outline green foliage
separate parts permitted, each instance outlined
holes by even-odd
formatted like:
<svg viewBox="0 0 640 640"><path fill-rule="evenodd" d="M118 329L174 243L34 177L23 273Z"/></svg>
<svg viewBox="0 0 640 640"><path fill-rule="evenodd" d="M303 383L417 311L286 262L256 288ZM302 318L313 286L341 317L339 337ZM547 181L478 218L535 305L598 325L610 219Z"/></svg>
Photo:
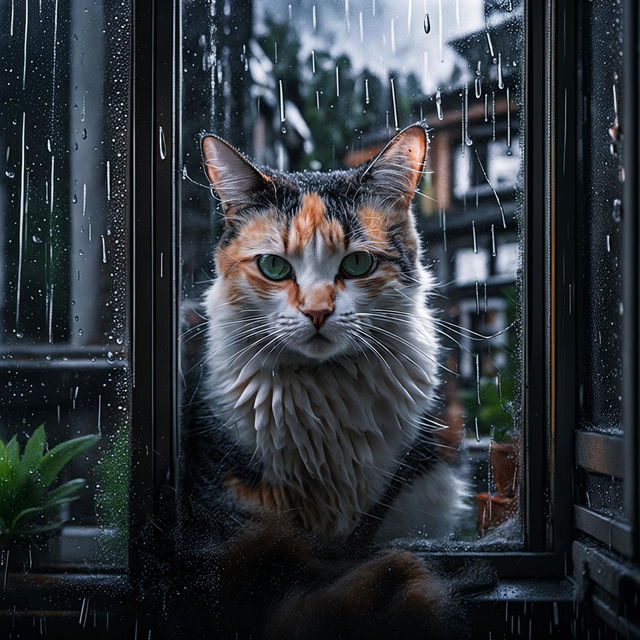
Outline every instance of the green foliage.
<svg viewBox="0 0 640 640"><path fill-rule="evenodd" d="M497 442L510 442L513 432L513 417L511 409L511 404L513 396L513 378L510 374L500 378L498 383L495 378L480 378L480 389L481 405L477 404L476 388L460 391L466 406L467 415L477 419L480 435L493 435L493 440Z"/></svg>
<svg viewBox="0 0 640 640"><path fill-rule="evenodd" d="M79 492L85 485L85 480L80 478L71 480L52 490L48 489L60 472L72 459L86 451L99 440L99 435L89 435L65 441L45 453L46 432L42 424L29 437L22 453L16 435L6 444L0 440L0 538L35 535L61 527L62 522L52 522L46 518L47 512L51 512L61 505L75 500L80 497Z"/></svg>
<svg viewBox="0 0 640 640"><path fill-rule="evenodd" d="M299 32L290 28L289 22L279 22L267 17L265 35L257 40L273 64L273 75L276 82L282 82L285 99L294 103L311 131L315 145L314 152L310 156L284 136L283 142L288 145L292 171L318 167L324 170L341 167L342 154L363 144L362 135L368 133L387 135L393 130L385 131L385 122L394 126L390 78L394 78L400 127L418 119L418 113L412 112L420 97L420 83L414 74L391 73L389 78L383 78L368 69L357 71L347 55L333 56L328 50L314 49L315 74L311 57L303 57ZM336 84L336 67L339 75L340 96Z"/></svg>
<svg viewBox="0 0 640 640"><path fill-rule="evenodd" d="M130 426L126 424L119 428L110 445L104 452L98 463L96 471L97 480L100 488L96 495L96 512L99 525L104 528L112 530L113 536L104 537L103 544L108 555L112 557L125 558L128 544L128 511L129 489L130 447Z"/></svg>
<svg viewBox="0 0 640 640"><path fill-rule="evenodd" d="M504 333L502 338L506 343L503 347L506 357L506 366L495 376L485 375L480 378L479 385L480 405L477 401L478 390L474 379L469 385L461 389L460 395L464 402L468 423L472 424L477 420L479 435L491 436L494 442L510 442L514 434L514 421L516 417L514 409L518 404L518 390L515 383L518 379L517 336L513 329ZM511 285L502 289L502 296L507 302L506 322L508 326L514 324L517 316L516 293L515 286Z"/></svg>

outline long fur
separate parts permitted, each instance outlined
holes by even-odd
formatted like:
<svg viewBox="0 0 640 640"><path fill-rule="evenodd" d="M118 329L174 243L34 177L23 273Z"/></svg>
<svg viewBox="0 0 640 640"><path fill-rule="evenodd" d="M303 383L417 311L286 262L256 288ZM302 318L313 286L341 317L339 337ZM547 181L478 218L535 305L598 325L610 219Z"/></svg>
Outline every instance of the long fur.
<svg viewBox="0 0 640 640"><path fill-rule="evenodd" d="M351 172L282 174L266 168L257 169L220 139L205 141L205 161L212 183L227 202L227 229L217 253L218 274L205 299L208 329L206 398L234 444L260 466L261 481L270 489L252 493L233 480L238 497L276 511L294 511L303 526L329 538L347 535L381 496L404 451L420 438L429 438L438 449L437 426L425 419L431 407L438 378L438 345L427 298L432 285L430 274L420 263L420 244L409 205L424 159L417 148L426 143L424 128L416 127L400 133L373 163ZM396 500L380 529L379 538L418 533L432 537L450 533L462 508L463 483L445 460ZM328 304L336 306L322 330L331 345L307 350L313 331L304 313L304 298L322 287L332 289ZM341 258L358 249L382 256L378 271L370 277L334 284ZM286 289L262 280L252 259L263 253L284 256L295 270L294 283Z"/></svg>

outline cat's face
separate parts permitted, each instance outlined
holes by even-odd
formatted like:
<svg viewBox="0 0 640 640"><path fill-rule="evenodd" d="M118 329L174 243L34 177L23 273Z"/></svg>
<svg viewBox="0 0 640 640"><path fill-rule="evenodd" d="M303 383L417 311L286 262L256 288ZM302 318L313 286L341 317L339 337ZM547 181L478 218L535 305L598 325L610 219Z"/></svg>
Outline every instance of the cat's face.
<svg viewBox="0 0 640 640"><path fill-rule="evenodd" d="M266 359L268 355L293 354L320 361L344 354L381 350L380 338L367 330L368 326L385 320L385 313L403 310L423 285L419 263L419 241L409 206L421 174L427 151L427 137L424 127L415 124L398 135L373 162L350 171L289 174L255 167L223 140L210 135L203 138L203 155L208 176L225 208L225 229L216 252L218 302L225 306L225 317L247 322L240 344L255 337Z"/></svg>

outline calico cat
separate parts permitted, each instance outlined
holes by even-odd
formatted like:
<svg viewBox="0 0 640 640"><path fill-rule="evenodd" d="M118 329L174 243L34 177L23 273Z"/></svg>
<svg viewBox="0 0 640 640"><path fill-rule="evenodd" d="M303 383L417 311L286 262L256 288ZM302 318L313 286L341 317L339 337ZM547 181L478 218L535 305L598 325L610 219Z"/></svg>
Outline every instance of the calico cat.
<svg viewBox="0 0 640 640"><path fill-rule="evenodd" d="M464 483L452 463L459 437L428 416L438 382L438 344L432 314L426 303L433 281L421 262L421 247L410 205L424 166L428 141L426 128L420 123L403 130L371 162L350 171L287 173L257 166L219 137L208 135L201 138L205 171L224 208L224 229L215 253L217 277L205 296L206 377L191 381L183 418L181 502L177 540L178 558L163 571L174 576L152 600L171 603L166 638L205 638L213 628L221 638L458 638L463 617L454 602L468 579L443 579L409 551L379 551L393 537L415 535L434 537L449 534L463 508ZM170 557L156 546L155 555Z"/></svg>
<svg viewBox="0 0 640 640"><path fill-rule="evenodd" d="M346 538L375 516L375 540L382 541L401 536L439 537L450 533L463 508L464 483L450 462L452 438L447 429L428 416L438 381L438 335L426 300L433 285L431 275L421 263L421 246L410 205L424 167L428 141L426 128L420 123L401 131L371 162L349 171L286 173L255 165L217 136L203 136L202 149L206 173L224 208L225 226L216 251L216 279L205 297L208 335L206 398L234 449L249 458L250 473L226 477L226 485L244 504L276 513L287 513L302 526L327 539Z"/></svg>

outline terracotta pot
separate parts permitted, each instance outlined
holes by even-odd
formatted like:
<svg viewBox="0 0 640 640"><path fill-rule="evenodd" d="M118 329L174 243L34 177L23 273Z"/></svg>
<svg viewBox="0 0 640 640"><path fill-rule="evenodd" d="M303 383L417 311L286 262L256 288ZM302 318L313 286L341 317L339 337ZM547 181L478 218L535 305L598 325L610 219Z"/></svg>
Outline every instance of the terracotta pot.
<svg viewBox="0 0 640 640"><path fill-rule="evenodd" d="M515 496L517 485L517 452L513 443L499 443L493 442L490 448L490 460L492 477L494 481L497 495L505 497L511 497Z"/></svg>
<svg viewBox="0 0 640 640"><path fill-rule="evenodd" d="M482 535L491 529L504 522L513 514L517 507L517 501L515 497L505 497L497 495L491 495L487 493L481 493L476 495L477 509L477 526L478 532Z"/></svg>

